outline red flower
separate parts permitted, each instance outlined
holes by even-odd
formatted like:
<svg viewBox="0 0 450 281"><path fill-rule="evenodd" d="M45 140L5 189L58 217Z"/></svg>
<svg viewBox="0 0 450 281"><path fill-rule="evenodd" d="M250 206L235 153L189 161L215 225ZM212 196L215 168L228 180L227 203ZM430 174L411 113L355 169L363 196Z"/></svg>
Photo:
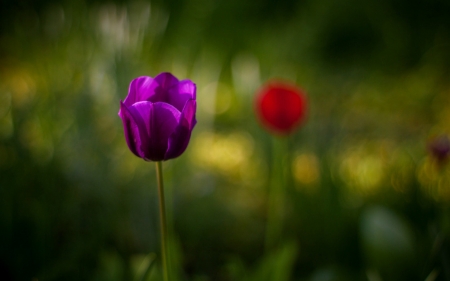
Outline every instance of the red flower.
<svg viewBox="0 0 450 281"><path fill-rule="evenodd" d="M286 135L290 133L305 120L306 112L306 98L305 93L294 85L284 83L284 82L273 81L265 85L258 93L256 99L256 112L262 124L269 130L281 135Z"/></svg>

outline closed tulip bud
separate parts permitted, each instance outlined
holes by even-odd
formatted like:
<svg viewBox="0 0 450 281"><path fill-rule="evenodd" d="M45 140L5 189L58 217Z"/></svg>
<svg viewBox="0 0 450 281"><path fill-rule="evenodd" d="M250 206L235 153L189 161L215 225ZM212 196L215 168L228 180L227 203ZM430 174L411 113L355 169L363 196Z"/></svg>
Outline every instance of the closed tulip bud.
<svg viewBox="0 0 450 281"><path fill-rule="evenodd" d="M130 83L128 95L123 102L121 100L119 115L123 122L125 138L129 148L135 155L148 161L160 161L175 158L181 155L186 149L190 139L192 131L196 123L196 85L190 80L185 80L179 81L176 77L169 73L161 73L154 78L145 76L136 78Z"/></svg>

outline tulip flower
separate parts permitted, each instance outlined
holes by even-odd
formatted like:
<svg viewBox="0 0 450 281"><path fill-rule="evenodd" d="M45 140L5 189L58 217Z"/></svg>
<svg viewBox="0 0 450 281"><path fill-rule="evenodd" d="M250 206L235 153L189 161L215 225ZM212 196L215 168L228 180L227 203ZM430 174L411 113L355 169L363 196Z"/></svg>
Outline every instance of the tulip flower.
<svg viewBox="0 0 450 281"><path fill-rule="evenodd" d="M176 77L169 73L161 73L154 78L145 76L134 79L130 84L128 95L123 102L121 100L119 115L123 122L125 138L129 148L135 155L148 161L160 161L175 158L181 155L186 149L190 139L191 133L196 123L195 112L196 114L196 85L190 80L185 80L179 81Z"/></svg>
<svg viewBox="0 0 450 281"><path fill-rule="evenodd" d="M256 99L256 111L260 121L268 130L280 135L286 135L290 133L305 120L306 112L306 97L303 91L292 85L282 82L273 81L265 85L259 92Z"/></svg>
<svg viewBox="0 0 450 281"><path fill-rule="evenodd" d="M155 161L156 165L157 184L158 188L161 241L161 254L163 277L164 281L170 281L170 261L167 242L169 236L168 232L165 205L162 165L162 161L178 157L186 150L192 131L196 123L196 85L190 80L179 81L176 77L169 73L161 73L154 78L145 76L136 78L130 83L128 95L123 102L121 100L119 115L122 119L126 141L131 152L147 161Z"/></svg>
<svg viewBox="0 0 450 281"><path fill-rule="evenodd" d="M270 131L279 136L286 136L292 132L304 121L306 114L306 97L303 91L291 84L277 81L273 81L264 85L258 92L255 101L255 106L256 114L262 125ZM273 161L267 197L267 219L265 232L265 247L266 251L271 251L279 243L283 230L283 209L285 197L286 180L284 174L286 167L283 160L289 153L288 144L286 138L277 138L273 137Z"/></svg>

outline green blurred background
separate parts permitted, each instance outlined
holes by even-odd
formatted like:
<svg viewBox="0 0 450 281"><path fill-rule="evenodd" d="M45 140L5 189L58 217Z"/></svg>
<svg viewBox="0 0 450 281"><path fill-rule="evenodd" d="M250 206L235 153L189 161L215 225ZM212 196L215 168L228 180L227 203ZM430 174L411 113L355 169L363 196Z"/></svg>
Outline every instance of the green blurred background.
<svg viewBox="0 0 450 281"><path fill-rule="evenodd" d="M0 0L0 280L132 280L138 276L139 268L151 252L159 254L158 208L154 165L135 157L126 147L121 120L117 115L120 100L127 95L129 82L135 77L169 71L181 79L190 78L197 84L198 122L187 150L180 158L163 163L171 229L176 233L171 239L171 251L178 280L214 281L251 280L369 280L450 280L450 167L432 156L427 148L436 137L450 134L450 2L445 0L366 0L244 1L240 0L64 1ZM295 82L308 93L308 118L304 125L286 140L289 152L282 160L286 173L286 193L284 230L277 249L271 252L264 251L264 231L267 212L266 194L275 162L271 135L259 126L253 111L254 92L271 77ZM160 280L157 265L147 279Z"/></svg>

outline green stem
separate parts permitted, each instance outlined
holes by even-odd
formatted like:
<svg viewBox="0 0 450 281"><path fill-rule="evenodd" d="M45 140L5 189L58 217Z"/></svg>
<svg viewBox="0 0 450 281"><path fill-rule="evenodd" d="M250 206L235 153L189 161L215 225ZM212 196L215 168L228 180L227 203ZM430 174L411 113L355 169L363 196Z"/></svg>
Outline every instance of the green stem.
<svg viewBox="0 0 450 281"><path fill-rule="evenodd" d="M167 232L166 213L165 209L164 188L163 183L162 164L161 160L156 162L157 181L158 185L159 205L160 220L161 242L161 252L163 272L163 281L169 281L168 262L169 261L168 254L167 240L168 236Z"/></svg>
<svg viewBox="0 0 450 281"><path fill-rule="evenodd" d="M265 238L265 247L266 253L274 248L281 237L283 226L283 213L285 192L284 159L287 147L287 140L284 138L273 137L272 162L272 166L271 168L272 172L270 176L269 187L267 201L267 220Z"/></svg>

